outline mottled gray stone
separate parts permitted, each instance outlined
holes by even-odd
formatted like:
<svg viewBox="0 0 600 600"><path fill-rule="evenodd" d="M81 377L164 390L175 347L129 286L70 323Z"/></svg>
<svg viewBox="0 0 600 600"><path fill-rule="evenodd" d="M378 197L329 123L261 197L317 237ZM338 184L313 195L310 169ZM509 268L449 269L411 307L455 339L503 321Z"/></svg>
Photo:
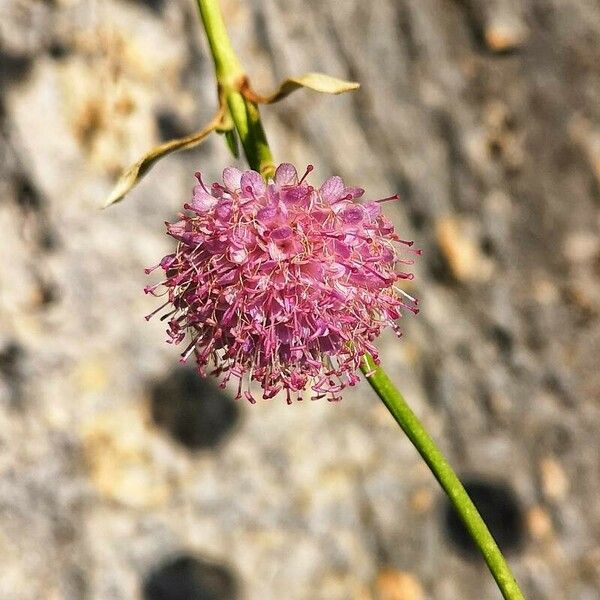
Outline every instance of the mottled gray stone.
<svg viewBox="0 0 600 600"><path fill-rule="evenodd" d="M147 577L172 557L183 554L227 567L245 599L374 599L400 580L435 600L499 598L481 562L467 562L451 547L443 527L440 491L417 455L365 383L348 392L341 404L272 402L240 407L239 423L216 449L189 450L153 421L150 408L154 383L168 376L178 361L177 350L163 343L162 324L143 320L156 301L143 295L144 269L172 247L162 228L188 198L198 168L212 181L231 160L217 137L196 150L164 159L124 203L103 212L98 210L118 171L159 140L161 114L186 129L198 128L216 110L212 69L192 0L168 2L121 0L3 0L0 4L0 530L0 598L131 599L139 596ZM230 32L258 91L267 91L286 75L316 70L361 81L361 91L340 98L300 92L263 112L277 160L316 164L315 181L336 172L375 198L399 191L403 200L386 208L402 233L424 249L411 290L423 301L421 315L405 319L402 341L386 333L379 344L391 375L461 473L509 485L525 510L549 519L527 531L524 547L509 558L528 597L543 600L589 600L600 587L600 482L598 477L600 308L598 243L600 183L600 10L596 1L361 0L223 0Z"/></svg>

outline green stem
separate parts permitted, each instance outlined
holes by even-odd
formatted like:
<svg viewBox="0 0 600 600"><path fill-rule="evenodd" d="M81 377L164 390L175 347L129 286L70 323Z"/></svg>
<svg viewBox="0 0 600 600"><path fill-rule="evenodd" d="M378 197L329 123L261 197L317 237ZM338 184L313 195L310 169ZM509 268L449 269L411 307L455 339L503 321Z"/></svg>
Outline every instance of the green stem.
<svg viewBox="0 0 600 600"><path fill-rule="evenodd" d="M219 4L219 0L197 0L201 18L205 29L215 66L215 71L221 97L220 101L225 101L240 139L247 160L251 168L261 173L265 178L273 176L275 169L273 158L260 117L260 113L257 104L246 99L239 90L245 78L245 73L236 55L226 30Z"/></svg>
<svg viewBox="0 0 600 600"><path fill-rule="evenodd" d="M446 493L482 554L505 600L524 600L524 597L501 552L479 513L457 476L442 453L383 369L375 364L371 356L365 355L361 368L371 386L386 406L394 418L406 434L426 463Z"/></svg>
<svg viewBox="0 0 600 600"><path fill-rule="evenodd" d="M261 173L265 179L274 176L275 167L272 155L260 117L260 113L257 104L246 99L238 92L230 92L227 96L227 103L242 144L247 161L251 168Z"/></svg>
<svg viewBox="0 0 600 600"><path fill-rule="evenodd" d="M362 369L372 387L419 452L447 494L483 555L488 566L506 600L525 600L502 554L478 512L455 473L384 371L373 363L373 359L367 355L364 359ZM225 101L240 139L250 167L260 172L266 177L273 175L275 167L264 129L262 125L257 104L246 99L239 91L244 80L245 74L229 39L221 13L218 0L197 0L201 16L214 60L221 101Z"/></svg>

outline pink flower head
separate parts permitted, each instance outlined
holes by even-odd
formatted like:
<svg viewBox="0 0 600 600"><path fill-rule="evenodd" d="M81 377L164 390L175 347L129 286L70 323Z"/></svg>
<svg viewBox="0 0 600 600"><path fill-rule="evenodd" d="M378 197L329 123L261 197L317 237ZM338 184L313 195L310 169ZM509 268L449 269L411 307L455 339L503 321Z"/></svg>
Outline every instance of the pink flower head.
<svg viewBox="0 0 600 600"><path fill-rule="evenodd" d="M232 166L223 171L223 181L206 188L199 173L191 202L178 222L167 225L167 233L178 241L177 250L158 263L167 277L161 283L146 288L146 293L167 294L167 300L155 313L167 308L169 342L180 344L189 333L190 342L182 354L182 362L194 353L201 375L210 361L217 365L213 373L222 376L222 386L233 376L238 379L238 395L254 402L248 388L251 379L261 383L265 400L285 389L288 403L310 385L311 397L339 400L341 389L358 381L357 369L365 352L379 360L374 341L386 325L399 332L396 322L404 308L417 313L417 301L397 287L398 281L414 277L411 273L396 270L397 264L412 265L411 258L402 258L400 249L410 250L412 243L399 239L391 222L380 212L380 200L363 203L355 201L365 193L362 189L346 187L340 177L331 177L318 189L305 182L311 166L300 180L294 165L280 164L272 181L265 182L257 171L242 172Z"/></svg>

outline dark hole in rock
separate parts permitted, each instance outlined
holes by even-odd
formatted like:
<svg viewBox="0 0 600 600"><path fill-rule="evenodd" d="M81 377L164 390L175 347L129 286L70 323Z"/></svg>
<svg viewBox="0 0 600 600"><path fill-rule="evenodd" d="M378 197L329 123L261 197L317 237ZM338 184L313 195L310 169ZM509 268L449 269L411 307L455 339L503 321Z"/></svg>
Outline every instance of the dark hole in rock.
<svg viewBox="0 0 600 600"><path fill-rule="evenodd" d="M499 141L494 139L489 141L488 146L491 157L496 160L501 158L503 151L502 145Z"/></svg>
<svg viewBox="0 0 600 600"><path fill-rule="evenodd" d="M233 427L239 417L239 409L234 400L218 387L212 379L200 377L193 368L179 367L170 372L167 376L153 383L151 387L150 394L152 416L156 424L166 430L173 438L190 449L214 448Z"/></svg>
<svg viewBox="0 0 600 600"><path fill-rule="evenodd" d="M458 282L454 277L450 268L439 247L433 247L427 254L425 260L431 277L441 284L447 286L455 286Z"/></svg>
<svg viewBox="0 0 600 600"><path fill-rule="evenodd" d="M547 389L558 396L565 405L571 408L575 406L577 397L573 388L573 384L568 375L556 371L556 367L554 369L545 373L543 382Z"/></svg>
<svg viewBox="0 0 600 600"><path fill-rule="evenodd" d="M557 423L552 425L545 425L537 437L536 447L544 453L562 455L572 449L573 445L573 436L571 432L566 426L561 423Z"/></svg>
<svg viewBox="0 0 600 600"><path fill-rule="evenodd" d="M20 364L24 354L22 347L17 342L10 342L0 348L0 375L6 378L9 382L14 383L21 377Z"/></svg>
<svg viewBox="0 0 600 600"><path fill-rule="evenodd" d="M423 231L428 222L428 218L425 212L415 208L409 211L409 217L413 226L414 226L415 230L419 231Z"/></svg>
<svg viewBox="0 0 600 600"><path fill-rule="evenodd" d="M456 344L455 351L457 356L463 360L468 362L472 360L472 355L471 348L467 342L462 341Z"/></svg>
<svg viewBox="0 0 600 600"><path fill-rule="evenodd" d="M155 115L161 141L167 141L176 138L183 137L192 132L187 130L178 115L169 110L162 110Z"/></svg>
<svg viewBox="0 0 600 600"><path fill-rule="evenodd" d="M60 60L66 57L69 53L69 49L64 44L60 42L55 40L49 45L48 50L49 55L56 60Z"/></svg>
<svg viewBox="0 0 600 600"><path fill-rule="evenodd" d="M56 232L48 227L46 227L40 232L40 236L39 243L41 249L49 251L53 251L57 249L60 245L59 237Z"/></svg>
<svg viewBox="0 0 600 600"><path fill-rule="evenodd" d="M7 384L10 396L10 404L12 408L19 410L23 409L23 395L22 391L23 377L23 362L25 358L25 353L21 345L14 341L10 341L0 347L0 376Z"/></svg>
<svg viewBox="0 0 600 600"><path fill-rule="evenodd" d="M506 354L511 352L513 348L514 342L512 334L509 330L504 327L500 325L493 325L490 330L490 334L496 343L500 351Z"/></svg>
<svg viewBox="0 0 600 600"><path fill-rule="evenodd" d="M24 211L39 211L42 207L42 197L29 179L24 176L19 176L16 182L16 198L19 205Z"/></svg>
<svg viewBox="0 0 600 600"><path fill-rule="evenodd" d="M51 282L44 281L40 281L39 285L40 297L40 305L46 307L47 307L57 302L60 298L60 291L57 285Z"/></svg>
<svg viewBox="0 0 600 600"><path fill-rule="evenodd" d="M23 80L27 75L31 69L34 60L29 56L4 52L0 52L0 84L17 82Z"/></svg>
<svg viewBox="0 0 600 600"><path fill-rule="evenodd" d="M494 241L491 237L486 235L481 239L480 246L483 253L488 256L492 256L496 253L496 249Z"/></svg>
<svg viewBox="0 0 600 600"><path fill-rule="evenodd" d="M165 0L129 0L133 3L144 5L148 7L152 12L159 14L161 13L165 5Z"/></svg>
<svg viewBox="0 0 600 600"><path fill-rule="evenodd" d="M144 600L235 600L238 596L238 584L232 572L224 566L210 563L200 558L187 555L180 555L168 560L149 573L144 582L142 596Z"/></svg>
<svg viewBox="0 0 600 600"><path fill-rule="evenodd" d="M463 485L482 516L494 538L503 552L513 552L521 550L524 541L524 517L519 501L516 495L508 485L498 482L491 482L473 478L463 479ZM481 555L468 533L453 506L446 500L444 508L444 525L449 539L462 555L470 559L478 559Z"/></svg>

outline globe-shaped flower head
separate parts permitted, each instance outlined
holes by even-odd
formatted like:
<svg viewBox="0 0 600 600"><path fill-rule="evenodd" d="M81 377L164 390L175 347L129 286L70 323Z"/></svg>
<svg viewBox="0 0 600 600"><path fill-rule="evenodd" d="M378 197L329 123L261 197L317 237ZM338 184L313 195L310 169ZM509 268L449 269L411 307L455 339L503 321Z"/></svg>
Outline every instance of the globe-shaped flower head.
<svg viewBox="0 0 600 600"><path fill-rule="evenodd" d="M167 225L167 233L178 241L176 252L163 258L157 267L163 268L166 278L157 285L146 287L147 292L169 298L154 314L166 308L169 340L178 345L189 335L189 342L182 355L183 362L194 353L201 375L210 362L224 385L232 376L238 379L238 395L254 402L249 386L251 380L261 383L265 400L285 389L288 403L308 388L312 398L339 399L341 389L358 381L357 371L364 353L370 353L377 363L378 353L373 342L387 325L399 332L396 322L404 308L416 313L416 300L397 287L400 280L411 279L413 274L396 269L399 264L412 265L412 258L404 256L413 244L399 238L390 222L380 211L380 200L360 204L355 200L364 194L363 189L346 187L340 177L331 177L317 189L306 182L311 166L300 180L293 165L284 163L277 168L273 181L265 182L257 172L225 168L222 182L206 188L199 173L191 204L178 222Z"/></svg>

